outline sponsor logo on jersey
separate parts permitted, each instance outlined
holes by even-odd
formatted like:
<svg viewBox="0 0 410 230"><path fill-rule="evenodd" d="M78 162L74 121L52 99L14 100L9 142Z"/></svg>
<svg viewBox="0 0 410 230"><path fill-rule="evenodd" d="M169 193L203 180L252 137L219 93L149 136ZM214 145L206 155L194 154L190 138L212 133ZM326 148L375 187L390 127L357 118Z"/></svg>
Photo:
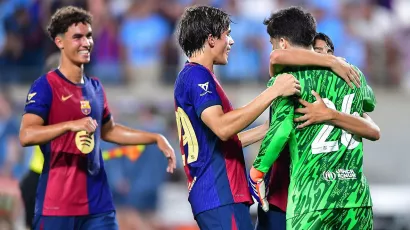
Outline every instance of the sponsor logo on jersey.
<svg viewBox="0 0 410 230"><path fill-rule="evenodd" d="M324 171L322 174L323 179L327 181L342 180L346 180L357 179L356 173L353 170L349 169L338 169L334 172L330 171Z"/></svg>
<svg viewBox="0 0 410 230"><path fill-rule="evenodd" d="M323 178L327 181L332 181L336 180L336 173L329 171L324 171L322 174Z"/></svg>
<svg viewBox="0 0 410 230"><path fill-rule="evenodd" d="M339 180L343 180L356 179L356 174L353 170L345 169L339 169L335 171L337 172L336 173Z"/></svg>
<svg viewBox="0 0 410 230"><path fill-rule="evenodd" d="M31 99L38 93L34 92L33 93L29 93L27 97L27 100L26 105L33 103L36 103L34 102L36 101Z"/></svg>
<svg viewBox="0 0 410 230"><path fill-rule="evenodd" d="M208 92L209 82L205 82L207 83L199 84L197 85L205 91L206 92L201 93L200 96L202 96L208 93L212 93L213 92L209 91Z"/></svg>

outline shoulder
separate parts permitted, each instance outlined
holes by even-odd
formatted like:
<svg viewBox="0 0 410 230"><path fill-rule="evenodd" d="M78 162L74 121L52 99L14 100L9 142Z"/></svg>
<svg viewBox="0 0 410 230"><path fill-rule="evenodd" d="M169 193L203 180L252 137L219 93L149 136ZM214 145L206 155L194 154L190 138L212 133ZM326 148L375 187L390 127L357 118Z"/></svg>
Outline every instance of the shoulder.
<svg viewBox="0 0 410 230"><path fill-rule="evenodd" d="M96 91L104 91L104 88L102 83L99 78L94 76L90 77L86 76L85 79L87 85L86 86L86 87L90 87Z"/></svg>
<svg viewBox="0 0 410 230"><path fill-rule="evenodd" d="M180 73L178 77L178 80L186 85L190 85L196 83L206 81L213 80L212 74L204 67L200 65L194 64L187 64L184 68Z"/></svg>
<svg viewBox="0 0 410 230"><path fill-rule="evenodd" d="M34 89L43 91L50 90L51 90L51 87L49 81L50 76L50 72L41 76L35 80L32 84L31 88Z"/></svg>

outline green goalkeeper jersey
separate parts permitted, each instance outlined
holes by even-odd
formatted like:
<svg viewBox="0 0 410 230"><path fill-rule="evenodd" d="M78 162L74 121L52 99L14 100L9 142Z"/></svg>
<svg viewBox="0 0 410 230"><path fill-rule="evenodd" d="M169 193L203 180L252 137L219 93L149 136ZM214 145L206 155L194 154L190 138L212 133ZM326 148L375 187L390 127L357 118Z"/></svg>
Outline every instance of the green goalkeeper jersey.
<svg viewBox="0 0 410 230"><path fill-rule="evenodd" d="M341 129L328 124L318 124L309 126L302 129L296 129L293 119L299 115L294 113L294 109L300 106L295 98L281 98L274 101L271 106L271 121L269 130L262 142L259 152L253 166L257 169L266 173L278 157L283 148L288 143L291 156L289 193L288 194L287 219L298 215L317 210L339 208L367 207L372 205L368 184L363 173L363 146L361 138L356 137ZM374 108L375 103L374 96L368 89L364 76L360 72L362 87L351 89L344 81L328 69L315 67L297 67L286 69L282 71L293 75L301 82L301 98L311 103L316 100L310 91L315 90L323 99L327 106L339 111L359 116L363 114L366 102L368 108ZM269 84L273 84L273 77Z"/></svg>

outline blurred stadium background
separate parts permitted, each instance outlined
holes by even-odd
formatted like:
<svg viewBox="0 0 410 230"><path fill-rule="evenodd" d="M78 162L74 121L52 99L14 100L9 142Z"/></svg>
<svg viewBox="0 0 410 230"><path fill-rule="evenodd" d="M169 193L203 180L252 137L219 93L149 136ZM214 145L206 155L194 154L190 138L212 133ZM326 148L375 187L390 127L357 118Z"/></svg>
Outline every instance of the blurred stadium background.
<svg viewBox="0 0 410 230"><path fill-rule="evenodd" d="M44 31L51 14L60 6L75 5L90 10L94 17L93 27L94 47L91 63L86 67L88 75L98 76L105 85L110 106L117 121L134 127L162 133L171 140L179 161L179 146L177 142L173 101L173 84L179 69L186 59L179 49L173 34L176 22L186 6L193 4L205 4L221 7L231 14L234 22L231 26L235 44L230 54L229 65L217 69L217 73L235 107L242 106L264 89L268 78L268 58L271 48L262 20L272 11L292 5L299 5L313 13L317 20L318 31L328 34L335 44L335 54L358 66L365 74L369 83L374 89L378 103L376 109L371 115L383 132L379 142L365 142L365 169L370 185L374 203L375 229L410 230L410 149L408 145L410 125L410 0L87 0L0 0L0 220L0 230L6 229L8 219L18 229L22 229L22 208L19 202L18 182L27 169L32 149L20 147L18 139L19 125L26 97L30 84L43 73L46 58L58 51ZM185 176L180 163L176 175L166 175L164 159L156 147L146 147L139 158L127 156L106 160L106 167L118 210L118 218L122 229L173 229L197 229L188 204ZM258 143L245 150L248 166L257 152ZM254 123L261 123L268 118L266 113ZM110 149L116 146L105 144L102 149Z"/></svg>

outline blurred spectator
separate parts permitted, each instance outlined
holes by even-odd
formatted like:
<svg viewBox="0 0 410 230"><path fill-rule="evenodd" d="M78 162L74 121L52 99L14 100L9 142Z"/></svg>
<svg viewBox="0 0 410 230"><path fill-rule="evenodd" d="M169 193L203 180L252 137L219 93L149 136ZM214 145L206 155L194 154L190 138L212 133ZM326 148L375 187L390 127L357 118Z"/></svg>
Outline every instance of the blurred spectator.
<svg viewBox="0 0 410 230"><path fill-rule="evenodd" d="M122 79L123 73L119 61L119 43L117 34L118 30L118 23L114 17L111 14L106 0L88 0L88 8L93 16L93 34L94 44L91 62L91 68L90 75L96 76L104 82L107 83L120 83Z"/></svg>
<svg viewBox="0 0 410 230"><path fill-rule="evenodd" d="M21 213L21 204L20 195L18 187L18 179L24 171L24 164L21 162L22 154L18 138L18 122L13 115L9 100L4 93L4 88L0 92L0 229L4 230L13 229L16 218Z"/></svg>
<svg viewBox="0 0 410 230"><path fill-rule="evenodd" d="M166 41L170 36L171 32L165 18L156 12L156 1L151 1L135 0L124 18L119 35L122 46L122 57L126 72L126 82L134 89L151 88L158 84L160 76L162 72L162 57L161 52Z"/></svg>
<svg viewBox="0 0 410 230"><path fill-rule="evenodd" d="M1 56L1 64L8 66L7 71L3 72L5 80L12 81L24 80L24 78L33 79L39 76L44 59L43 45L44 37L44 33L39 24L35 21L36 17L30 14L29 9L24 7L18 7L13 14L6 18L4 22L6 35L6 46ZM27 67L23 69L19 66L24 66Z"/></svg>
<svg viewBox="0 0 410 230"><path fill-rule="evenodd" d="M20 175L21 177L22 169L20 164L21 150L18 137L19 129L18 121L19 123L19 118L13 115L12 110L9 99L4 93L4 88L0 94L0 177L9 177L17 179Z"/></svg>
<svg viewBox="0 0 410 230"><path fill-rule="evenodd" d="M266 52L271 50L267 33L265 31L265 27L262 22L256 21L240 14L238 6L238 0L227 0L225 8L227 12L231 15L231 18L234 23L231 24L231 35L235 42L235 43L229 53L229 64L220 68L222 79L231 82L247 81L248 82L258 80L259 77L264 76L265 80L268 75L268 56L263 56Z"/></svg>
<svg viewBox="0 0 410 230"><path fill-rule="evenodd" d="M125 230L132 229L137 229L152 230L159 229L161 224L160 217L156 216L158 202L159 190L163 184L166 178L166 169L167 161L156 145L148 145L141 148L140 155L134 158L130 157L123 157L106 161L107 174L113 191L113 196L117 211L118 220L120 228ZM138 128L150 131L160 132L164 133L165 122L158 112L156 106L148 106L147 108L143 108L138 115Z"/></svg>
<svg viewBox="0 0 410 230"><path fill-rule="evenodd" d="M358 12L350 18L349 25L353 33L359 36L359 38L367 44L367 56L368 62L367 71L370 78L369 80L377 84L398 85L397 75L398 74L388 70L387 66L392 64L390 58L394 58L397 54L394 46L389 45L389 42L386 43L387 36L394 30L396 24L392 14L388 9L376 4L376 0L367 0L352 4L352 5Z"/></svg>

